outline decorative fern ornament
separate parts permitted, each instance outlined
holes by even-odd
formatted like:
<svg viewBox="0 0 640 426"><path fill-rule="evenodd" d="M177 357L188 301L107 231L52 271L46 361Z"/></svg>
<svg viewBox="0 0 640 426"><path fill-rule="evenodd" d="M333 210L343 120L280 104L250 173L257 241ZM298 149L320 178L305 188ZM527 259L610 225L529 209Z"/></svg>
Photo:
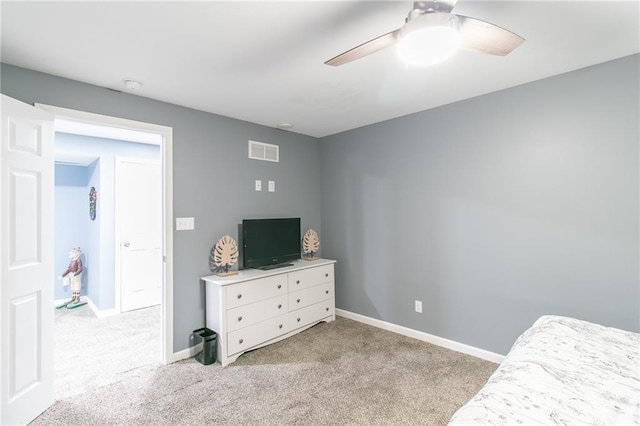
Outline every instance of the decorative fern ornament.
<svg viewBox="0 0 640 426"><path fill-rule="evenodd" d="M236 271L229 272L229 268L236 263L239 254L236 242L231 236L225 235L214 245L211 251L209 259L210 269L212 272L219 271L225 271L217 274L220 276L228 276L237 274Z"/></svg>
<svg viewBox="0 0 640 426"><path fill-rule="evenodd" d="M303 249L303 253L305 254L305 259L310 260L316 260L315 254L319 249L319 238L317 233L314 229L310 229L306 231L303 237L302 245Z"/></svg>

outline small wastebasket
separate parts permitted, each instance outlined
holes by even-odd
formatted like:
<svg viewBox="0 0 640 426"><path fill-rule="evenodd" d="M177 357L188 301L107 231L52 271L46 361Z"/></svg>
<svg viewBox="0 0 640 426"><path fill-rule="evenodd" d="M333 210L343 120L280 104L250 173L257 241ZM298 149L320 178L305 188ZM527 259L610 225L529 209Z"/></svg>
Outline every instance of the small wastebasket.
<svg viewBox="0 0 640 426"><path fill-rule="evenodd" d="M195 359L205 365L213 364L216 360L217 352L217 333L207 328L202 328L193 331L194 344L202 343L202 350L195 355Z"/></svg>

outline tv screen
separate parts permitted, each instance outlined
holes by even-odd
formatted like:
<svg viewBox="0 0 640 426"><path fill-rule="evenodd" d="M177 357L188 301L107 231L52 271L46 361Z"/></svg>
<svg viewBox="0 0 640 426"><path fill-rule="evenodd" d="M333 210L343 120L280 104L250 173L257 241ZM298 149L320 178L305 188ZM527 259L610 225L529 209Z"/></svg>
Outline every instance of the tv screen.
<svg viewBox="0 0 640 426"><path fill-rule="evenodd" d="M289 261L301 258L300 223L300 218L280 218L276 219L246 219L242 221L243 249L243 268L256 268L269 269L273 266L286 266Z"/></svg>

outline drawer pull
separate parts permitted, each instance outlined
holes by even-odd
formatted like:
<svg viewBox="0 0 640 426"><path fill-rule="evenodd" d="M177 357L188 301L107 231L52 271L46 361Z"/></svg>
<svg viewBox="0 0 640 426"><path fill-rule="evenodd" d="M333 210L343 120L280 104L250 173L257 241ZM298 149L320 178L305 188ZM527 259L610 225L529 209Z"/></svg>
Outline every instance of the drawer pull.
<svg viewBox="0 0 640 426"><path fill-rule="evenodd" d="M278 304L278 309L281 309L282 307L282 305L280 304Z"/></svg>
<svg viewBox="0 0 640 426"><path fill-rule="evenodd" d="M329 294L329 291L327 290L324 292L327 294Z"/></svg>
<svg viewBox="0 0 640 426"><path fill-rule="evenodd" d="M237 299L241 299L242 295L240 294L238 294L237 297Z"/></svg>
<svg viewBox="0 0 640 426"><path fill-rule="evenodd" d="M243 343L243 339L239 339L239 344L242 344Z"/></svg>
<svg viewBox="0 0 640 426"><path fill-rule="evenodd" d="M243 317L241 316L239 316L238 319L239 322L242 321Z"/></svg>
<svg viewBox="0 0 640 426"><path fill-rule="evenodd" d="M281 289L282 285L281 287L281 284L278 284L277 288L280 289Z"/></svg>
<svg viewBox="0 0 640 426"><path fill-rule="evenodd" d="M301 299L298 298L297 301L297 303L300 303Z"/></svg>
<svg viewBox="0 0 640 426"><path fill-rule="evenodd" d="M281 324L279 324L279 329L282 329L283 325Z"/></svg>
<svg viewBox="0 0 640 426"><path fill-rule="evenodd" d="M325 273L325 277L328 277L330 275L327 273Z"/></svg>
<svg viewBox="0 0 640 426"><path fill-rule="evenodd" d="M328 308L327 306L326 311L329 311L329 307Z"/></svg>
<svg viewBox="0 0 640 426"><path fill-rule="evenodd" d="M298 280L297 279L296 284L299 284L300 282L300 280Z"/></svg>
<svg viewBox="0 0 640 426"><path fill-rule="evenodd" d="M301 320L301 318L297 318L297 322L300 322Z"/></svg>

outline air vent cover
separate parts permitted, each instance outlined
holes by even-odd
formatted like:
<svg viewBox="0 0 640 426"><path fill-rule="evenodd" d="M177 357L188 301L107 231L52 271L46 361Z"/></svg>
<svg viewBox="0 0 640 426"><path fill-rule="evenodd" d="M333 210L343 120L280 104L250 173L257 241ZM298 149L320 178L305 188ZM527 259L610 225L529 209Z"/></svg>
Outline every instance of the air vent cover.
<svg viewBox="0 0 640 426"><path fill-rule="evenodd" d="M249 158L259 160L275 162L279 162L279 146L271 144L249 140Z"/></svg>

